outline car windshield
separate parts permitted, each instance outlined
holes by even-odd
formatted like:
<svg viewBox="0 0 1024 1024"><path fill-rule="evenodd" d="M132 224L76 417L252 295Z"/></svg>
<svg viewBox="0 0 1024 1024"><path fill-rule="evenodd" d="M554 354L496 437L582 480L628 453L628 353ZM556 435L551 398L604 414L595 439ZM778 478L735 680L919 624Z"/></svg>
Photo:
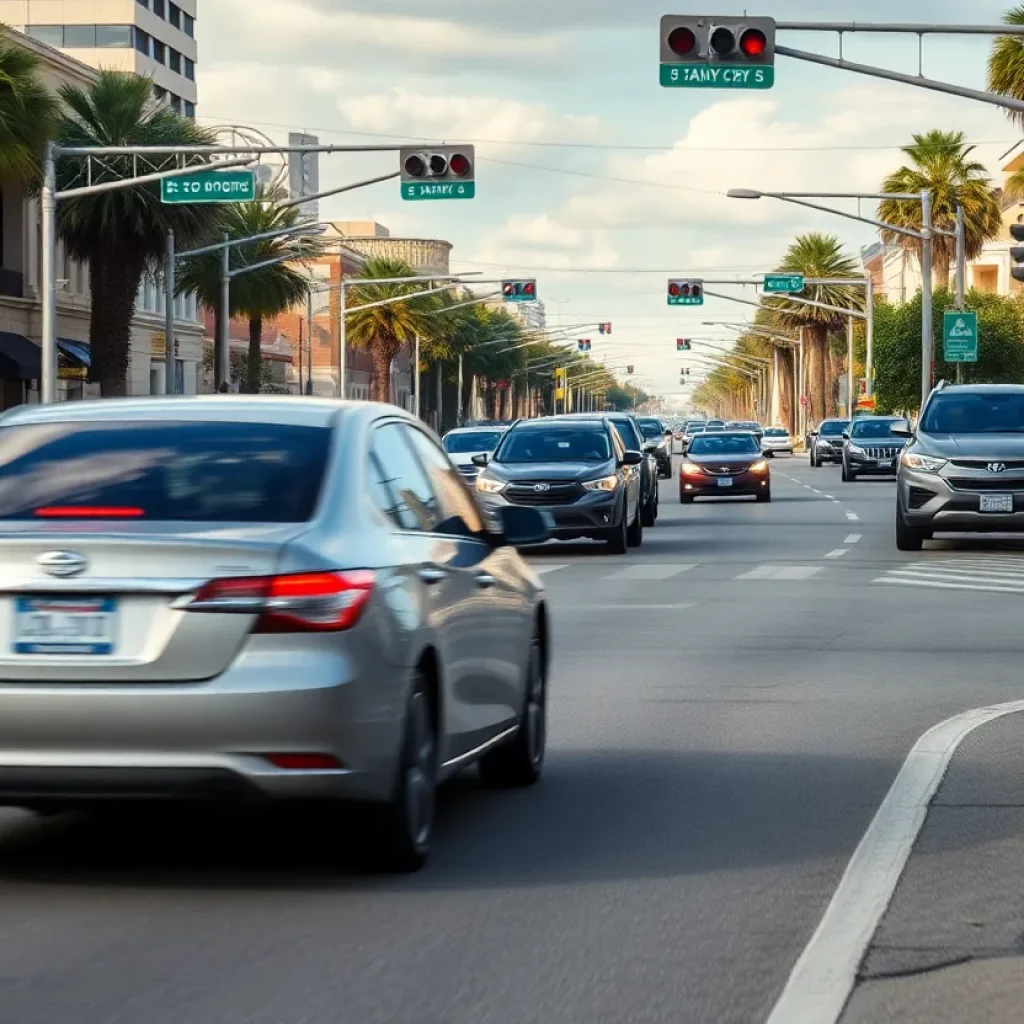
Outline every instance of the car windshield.
<svg viewBox="0 0 1024 1024"><path fill-rule="evenodd" d="M446 451L451 454L462 454L494 451L502 436L502 431L474 431L463 433L450 433L444 437L442 443Z"/></svg>
<svg viewBox="0 0 1024 1024"><path fill-rule="evenodd" d="M748 433L717 433L712 435L705 434L695 438L690 447L690 455L734 455L755 454L760 451L756 438Z"/></svg>
<svg viewBox="0 0 1024 1024"><path fill-rule="evenodd" d="M505 437L494 457L495 462L513 464L552 462L603 462L612 458L611 442L605 430L597 426L585 426L571 427L566 426L555 428L528 428L510 431Z"/></svg>
<svg viewBox="0 0 1024 1024"><path fill-rule="evenodd" d="M789 434L787 430L779 428L766 428L763 435L767 438L785 438L789 436Z"/></svg>
<svg viewBox="0 0 1024 1024"><path fill-rule="evenodd" d="M892 431L893 427L906 429L908 425L906 420L902 419L881 420L869 419L860 419L853 422L850 431L851 438L857 439L884 438L888 439L893 437Z"/></svg>
<svg viewBox="0 0 1024 1024"><path fill-rule="evenodd" d="M664 428L659 420L649 419L638 419L637 421L644 436L647 440L660 440L664 434Z"/></svg>
<svg viewBox="0 0 1024 1024"><path fill-rule="evenodd" d="M820 436L835 437L840 437L847 429L849 425L849 421L843 420L824 421L820 426L819 431Z"/></svg>
<svg viewBox="0 0 1024 1024"><path fill-rule="evenodd" d="M1024 392L1015 391L1003 393L957 393L939 394L929 404L921 425L923 432L955 435L974 434L1024 433Z"/></svg>
<svg viewBox="0 0 1024 1024"><path fill-rule="evenodd" d="M630 423L619 420L611 420L612 424L624 448L628 450L637 450L639 442Z"/></svg>
<svg viewBox="0 0 1024 1024"><path fill-rule="evenodd" d="M706 428L702 425L687 428L687 434L691 435L695 435L699 434L704 433Z"/></svg>
<svg viewBox="0 0 1024 1024"><path fill-rule="evenodd" d="M0 519L118 519L219 522L304 522L313 517L327 461L332 433L329 428L254 422L190 421L160 421L156 423L125 421L54 422L11 426L0 429Z"/></svg>

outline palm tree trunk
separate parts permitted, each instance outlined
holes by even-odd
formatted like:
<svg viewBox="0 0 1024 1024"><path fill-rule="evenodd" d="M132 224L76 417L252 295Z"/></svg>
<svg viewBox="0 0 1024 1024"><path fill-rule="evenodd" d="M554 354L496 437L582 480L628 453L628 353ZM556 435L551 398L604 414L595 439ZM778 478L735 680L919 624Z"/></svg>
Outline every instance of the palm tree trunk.
<svg viewBox="0 0 1024 1024"><path fill-rule="evenodd" d="M260 392L262 377L262 354L261 350L262 320L262 315L254 315L249 318L249 342L245 393L256 394Z"/></svg>
<svg viewBox="0 0 1024 1024"><path fill-rule="evenodd" d="M117 259L94 259L90 261L90 279L92 298L90 317L90 344L91 352L90 381L99 383L102 397L121 397L128 394L127 379L131 349L131 323L134 315L136 298L143 270L130 256L119 254Z"/></svg>
<svg viewBox="0 0 1024 1024"><path fill-rule="evenodd" d="M793 373L792 356L790 352L780 348L778 358L778 367L780 378L778 383L780 410L780 421L785 424L795 436L795 425L793 415Z"/></svg>
<svg viewBox="0 0 1024 1024"><path fill-rule="evenodd" d="M807 345L807 373L809 396L809 410L812 421L816 424L826 418L827 373L825 347L827 343L827 329L820 325L812 325L807 328L805 338Z"/></svg>
<svg viewBox="0 0 1024 1024"><path fill-rule="evenodd" d="M226 368L221 366L220 351L218 341L221 335L222 313L219 301L214 308L213 366L213 389L215 392L221 379L227 379L227 375Z"/></svg>
<svg viewBox="0 0 1024 1024"><path fill-rule="evenodd" d="M386 403L390 402L390 382L391 364L401 347L399 343L391 338L376 338L372 346L372 354L374 369L374 375L371 386L371 393L374 401Z"/></svg>

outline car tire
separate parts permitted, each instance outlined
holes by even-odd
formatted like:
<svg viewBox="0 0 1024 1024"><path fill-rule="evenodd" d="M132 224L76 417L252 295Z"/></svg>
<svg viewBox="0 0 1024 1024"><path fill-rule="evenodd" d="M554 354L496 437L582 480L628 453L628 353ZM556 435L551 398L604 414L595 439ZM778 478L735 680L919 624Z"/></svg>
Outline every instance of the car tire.
<svg viewBox="0 0 1024 1024"><path fill-rule="evenodd" d="M642 508L642 524L646 527L654 527L657 516L657 493L656 489L649 498Z"/></svg>
<svg viewBox="0 0 1024 1024"><path fill-rule="evenodd" d="M624 508L621 521L608 531L606 543L611 554L622 555L626 553L628 549L628 527L626 521L626 509Z"/></svg>
<svg viewBox="0 0 1024 1024"><path fill-rule="evenodd" d="M634 548L642 546L644 524L640 508L638 508L633 522L629 527L627 531L627 545Z"/></svg>
<svg viewBox="0 0 1024 1024"><path fill-rule="evenodd" d="M815 453L814 453L813 448L810 453L810 464L809 462L811 468L817 468L818 464L816 461Z"/></svg>
<svg viewBox="0 0 1024 1024"><path fill-rule="evenodd" d="M540 636L536 633L532 639L524 699L524 706L519 721L519 728L513 739L485 755L479 762L479 771L485 784L497 787L522 787L532 785L538 781L542 773L546 740L546 667L543 646Z"/></svg>
<svg viewBox="0 0 1024 1024"><path fill-rule="evenodd" d="M898 504L897 503L896 514L896 550L912 552L921 551L928 531L924 529L913 527L905 522Z"/></svg>
<svg viewBox="0 0 1024 1024"><path fill-rule="evenodd" d="M433 828L438 762L438 744L427 680L421 671L417 670L406 709L403 742L394 795L389 803L371 810L370 833L372 840L373 865L395 873L409 873L420 869L428 861Z"/></svg>
<svg viewBox="0 0 1024 1024"><path fill-rule="evenodd" d="M756 498L757 502L771 502L771 492L770 487L768 489L762 492L757 493Z"/></svg>

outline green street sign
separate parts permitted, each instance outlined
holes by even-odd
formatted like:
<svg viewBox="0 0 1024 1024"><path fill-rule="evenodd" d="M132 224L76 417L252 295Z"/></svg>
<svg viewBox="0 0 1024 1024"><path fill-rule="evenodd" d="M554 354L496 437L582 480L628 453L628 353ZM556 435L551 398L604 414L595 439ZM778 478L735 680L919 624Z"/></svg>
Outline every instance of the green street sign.
<svg viewBox="0 0 1024 1024"><path fill-rule="evenodd" d="M943 321L943 349L945 361L954 363L977 362L979 337L978 326L978 316L976 312L956 311L945 311Z"/></svg>
<svg viewBox="0 0 1024 1024"><path fill-rule="evenodd" d="M681 294L677 296L669 296L667 304L670 306L703 306L704 303L703 294L685 296Z"/></svg>
<svg viewBox="0 0 1024 1024"><path fill-rule="evenodd" d="M805 286L803 274L765 274L762 290L766 293L798 293L803 291Z"/></svg>
<svg viewBox="0 0 1024 1024"><path fill-rule="evenodd" d="M161 201L166 204L199 204L228 203L252 201L256 193L255 172L248 170L227 171L201 170L191 174L161 179Z"/></svg>
<svg viewBox="0 0 1024 1024"><path fill-rule="evenodd" d="M401 182L401 195L403 200L411 201L430 200L450 200L471 199L475 198L475 181L465 182Z"/></svg>
<svg viewBox="0 0 1024 1024"><path fill-rule="evenodd" d="M677 63L660 63L660 83L662 87L673 88L765 90L774 86L775 66L763 66L749 67L730 65L710 66L706 63L681 64Z"/></svg>

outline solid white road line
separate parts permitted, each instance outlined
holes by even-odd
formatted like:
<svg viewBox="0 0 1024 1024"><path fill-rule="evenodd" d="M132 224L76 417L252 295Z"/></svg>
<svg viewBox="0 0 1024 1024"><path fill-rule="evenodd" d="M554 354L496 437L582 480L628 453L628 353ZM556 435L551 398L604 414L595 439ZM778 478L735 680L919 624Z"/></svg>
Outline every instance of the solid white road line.
<svg viewBox="0 0 1024 1024"><path fill-rule="evenodd" d="M848 553L849 548L838 548L826 554L825 557L829 559L836 559L841 557Z"/></svg>
<svg viewBox="0 0 1024 1024"><path fill-rule="evenodd" d="M734 578L738 580L788 580L792 581L809 579L821 571L822 566L790 566L765 564Z"/></svg>
<svg viewBox="0 0 1024 1024"><path fill-rule="evenodd" d="M862 539L862 535L858 534L851 534L846 537L844 544L856 544Z"/></svg>
<svg viewBox="0 0 1024 1024"><path fill-rule="evenodd" d="M855 984L857 971L894 893L935 794L959 745L978 727L1009 714L1024 711L1024 701L1014 701L966 711L933 727L915 743L848 865L818 927L797 962L766 1024L837 1024Z"/></svg>
<svg viewBox="0 0 1024 1024"><path fill-rule="evenodd" d="M543 575L555 572L569 567L569 564L549 564L545 565L534 565L533 568L538 575Z"/></svg>
<svg viewBox="0 0 1024 1024"><path fill-rule="evenodd" d="M640 563L629 566L607 575L604 579L613 580L641 580L652 581L669 579L694 568L696 564L674 564Z"/></svg>
<svg viewBox="0 0 1024 1024"><path fill-rule="evenodd" d="M937 580L887 577L882 577L872 582L891 585L913 586L929 588L974 591L979 592L1008 593L1024 595L1024 588L1020 587L994 586L969 583L957 583L941 582Z"/></svg>
<svg viewBox="0 0 1024 1024"><path fill-rule="evenodd" d="M847 509L846 514L847 519L851 521L859 521L859 516L855 513Z"/></svg>

